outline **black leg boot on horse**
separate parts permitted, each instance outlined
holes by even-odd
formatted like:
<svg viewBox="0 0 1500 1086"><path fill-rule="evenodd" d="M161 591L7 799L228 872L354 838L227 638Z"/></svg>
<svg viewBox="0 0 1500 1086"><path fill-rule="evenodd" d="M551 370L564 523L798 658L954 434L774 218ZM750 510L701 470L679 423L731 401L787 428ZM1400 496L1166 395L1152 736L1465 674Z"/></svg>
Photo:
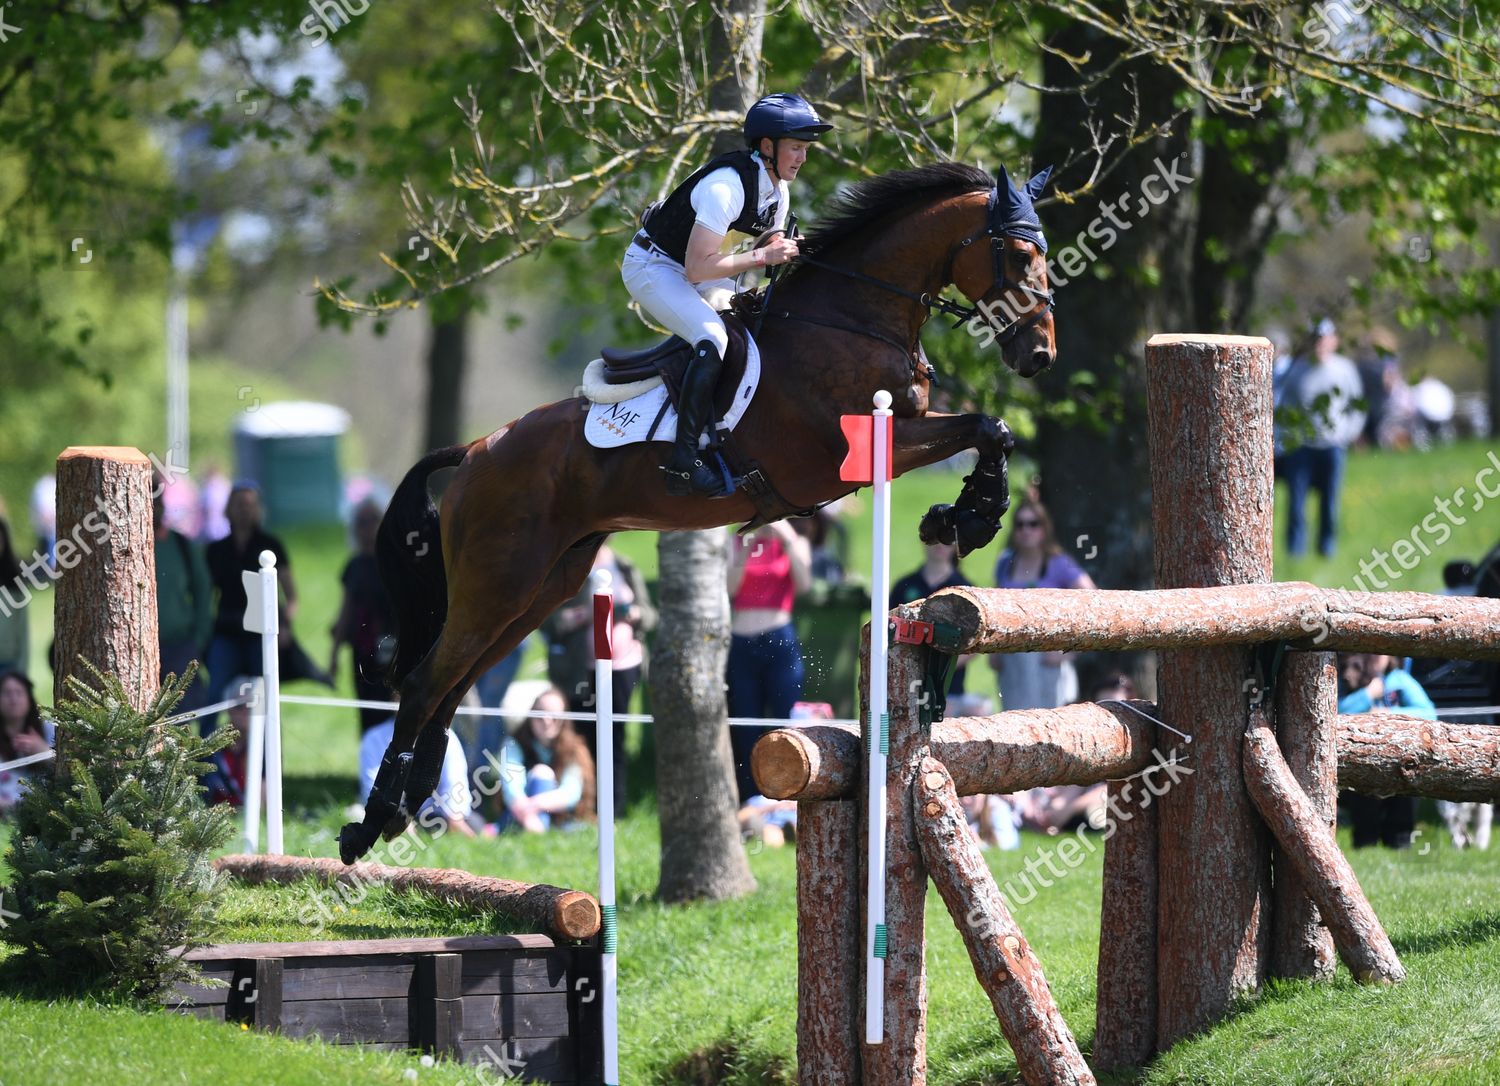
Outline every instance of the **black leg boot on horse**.
<svg viewBox="0 0 1500 1086"><path fill-rule="evenodd" d="M388 749L383 759L366 805L365 819L361 822L346 824L339 834L340 852L343 862L350 863L370 849L378 839L392 840L406 829L412 819L437 788L448 743L447 729L431 724L419 734L411 752L404 752Z"/></svg>
<svg viewBox="0 0 1500 1086"><path fill-rule="evenodd" d="M728 498L734 491L726 488L723 476L708 466L700 456L699 438L714 422L714 394L724 364L713 341L705 339L696 343L696 352L684 375L678 405L677 434L672 456L661 469L666 475L667 494L674 496L703 495L712 498Z"/></svg>
<svg viewBox="0 0 1500 1086"><path fill-rule="evenodd" d="M982 421L981 437L977 445L980 455L973 471L965 477L963 489L953 505L940 504L932 505L919 524L919 538L925 544L939 542L957 545L959 558L987 545L995 537L1010 503L1007 457L1014 447L1014 438L1002 420L987 418Z"/></svg>

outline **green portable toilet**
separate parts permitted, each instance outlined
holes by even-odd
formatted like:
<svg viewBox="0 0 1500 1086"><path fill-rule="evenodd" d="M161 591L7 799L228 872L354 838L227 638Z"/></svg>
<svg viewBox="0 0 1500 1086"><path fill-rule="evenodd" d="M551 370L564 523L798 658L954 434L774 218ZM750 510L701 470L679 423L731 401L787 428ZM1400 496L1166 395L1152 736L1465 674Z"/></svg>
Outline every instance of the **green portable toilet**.
<svg viewBox="0 0 1500 1086"><path fill-rule="evenodd" d="M342 483L338 462L338 442L351 423L348 412L332 404L295 401L264 404L242 414L235 427L234 442L238 477L256 482L261 489L268 527L338 522L341 511Z"/></svg>

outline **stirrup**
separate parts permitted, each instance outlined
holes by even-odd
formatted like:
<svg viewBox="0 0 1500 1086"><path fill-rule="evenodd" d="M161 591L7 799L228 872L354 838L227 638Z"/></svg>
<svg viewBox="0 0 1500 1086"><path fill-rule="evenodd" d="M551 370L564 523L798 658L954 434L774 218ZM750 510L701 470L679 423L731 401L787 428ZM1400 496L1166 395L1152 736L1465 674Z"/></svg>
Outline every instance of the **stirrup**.
<svg viewBox="0 0 1500 1086"><path fill-rule="evenodd" d="M730 497L734 492L734 481L725 473L721 476L712 474L711 469L701 460L694 460L693 470L683 471L668 464L660 465L660 470L667 474L666 488L669 495L678 497L697 496L719 499Z"/></svg>

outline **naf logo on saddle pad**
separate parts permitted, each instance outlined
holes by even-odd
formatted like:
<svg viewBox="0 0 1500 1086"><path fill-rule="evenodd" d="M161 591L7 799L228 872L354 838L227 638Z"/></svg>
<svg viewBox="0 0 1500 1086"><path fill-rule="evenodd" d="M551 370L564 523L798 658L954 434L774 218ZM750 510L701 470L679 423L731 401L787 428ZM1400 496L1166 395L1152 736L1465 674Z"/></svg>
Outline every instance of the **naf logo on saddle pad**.
<svg viewBox="0 0 1500 1086"><path fill-rule="evenodd" d="M584 425L586 439L596 448L611 448L645 441L672 442L676 437L677 412L668 402L667 390L659 377L624 387L605 385L599 373L603 364L597 360L586 369L582 389L584 397L591 401ZM758 349L753 340L747 342L747 354L743 375L736 389L734 400L717 428L733 430L752 400L760 375L760 361ZM636 393L618 402L600 402L622 391ZM708 438L705 434L700 442L706 445Z"/></svg>

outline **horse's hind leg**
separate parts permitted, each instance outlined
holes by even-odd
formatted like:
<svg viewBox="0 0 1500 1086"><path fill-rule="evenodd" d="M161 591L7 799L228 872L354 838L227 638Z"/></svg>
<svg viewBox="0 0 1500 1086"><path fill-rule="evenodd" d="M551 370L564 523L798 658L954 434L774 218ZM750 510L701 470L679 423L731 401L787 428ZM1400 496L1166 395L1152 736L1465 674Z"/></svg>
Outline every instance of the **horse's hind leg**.
<svg viewBox="0 0 1500 1086"><path fill-rule="evenodd" d="M405 792L407 813L386 825L383 835L388 841L405 829L410 817L437 789L447 748L447 732L458 706L467 692L489 668L512 651L561 604L576 594L591 570L593 560L605 536L598 535L573 546L560 557L543 583L530 607L504 629L472 665L462 679L439 704L433 719L419 735L414 749L410 776Z"/></svg>
<svg viewBox="0 0 1500 1086"><path fill-rule="evenodd" d="M517 584L525 575L502 578L494 591L479 592L473 587L487 580L455 576L454 607L435 647L403 682L395 730L367 802L364 822L346 824L339 835L341 859L349 864L365 854L382 835L388 840L405 830L410 818L436 789L447 747L447 728L463 697L485 669L514 649L558 605L578 590L589 570L603 535L570 548L559 558L523 612L510 618L481 610L488 599L522 596L529 585ZM525 568L543 566L544 560L514 563Z"/></svg>

